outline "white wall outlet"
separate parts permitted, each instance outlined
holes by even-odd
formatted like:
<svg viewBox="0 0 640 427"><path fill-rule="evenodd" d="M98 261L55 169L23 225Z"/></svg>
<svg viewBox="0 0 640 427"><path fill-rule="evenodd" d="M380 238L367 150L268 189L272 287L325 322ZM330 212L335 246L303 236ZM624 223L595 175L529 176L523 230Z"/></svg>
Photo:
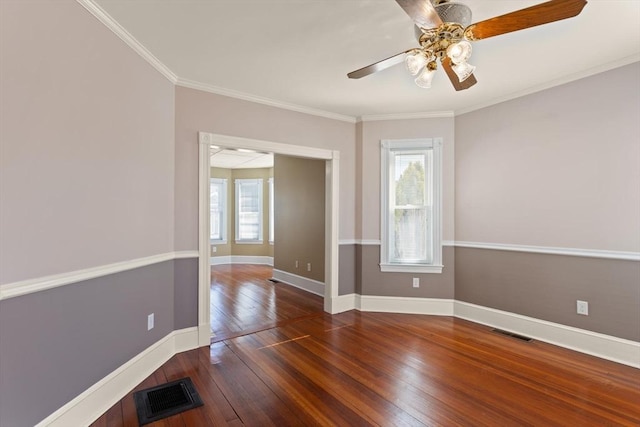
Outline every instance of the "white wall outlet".
<svg viewBox="0 0 640 427"><path fill-rule="evenodd" d="M588 316L588 302L586 301L577 300L577 314Z"/></svg>
<svg viewBox="0 0 640 427"><path fill-rule="evenodd" d="M295 262L295 268L298 268L299 266L299 262L297 259Z"/></svg>
<svg viewBox="0 0 640 427"><path fill-rule="evenodd" d="M212 247L212 251L213 253L217 252L217 247L215 246Z"/></svg>
<svg viewBox="0 0 640 427"><path fill-rule="evenodd" d="M154 313L152 313L148 315L147 324L147 329L150 330L154 328Z"/></svg>
<svg viewBox="0 0 640 427"><path fill-rule="evenodd" d="M307 271L310 272L311 270L311 263L307 263Z"/></svg>
<svg viewBox="0 0 640 427"><path fill-rule="evenodd" d="M413 279L413 288L419 288L420 284L420 279L415 277Z"/></svg>

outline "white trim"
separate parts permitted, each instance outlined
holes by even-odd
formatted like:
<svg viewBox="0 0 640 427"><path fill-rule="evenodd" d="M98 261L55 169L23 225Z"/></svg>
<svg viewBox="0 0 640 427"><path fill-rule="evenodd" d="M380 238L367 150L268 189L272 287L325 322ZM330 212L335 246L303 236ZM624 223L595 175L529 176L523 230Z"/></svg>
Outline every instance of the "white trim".
<svg viewBox="0 0 640 427"><path fill-rule="evenodd" d="M198 304L199 343L206 346L212 336L209 324L210 302L210 265L211 261L208 229L209 225L208 211L209 203L209 190L210 160L209 151L211 145L228 148L238 148L251 149L261 152L268 152L306 158L326 160L325 191L325 281L323 291L325 311L332 313L331 300L338 296L339 264L339 179L340 155L339 151L231 136L198 131L199 155L199 223L198 228L199 250Z"/></svg>
<svg viewBox="0 0 640 427"><path fill-rule="evenodd" d="M574 81L604 72L640 61L640 54L635 54L625 58L575 73L556 79L519 91L496 98L489 101L460 109L455 111L455 116L457 116L488 107L504 102L515 99Z"/></svg>
<svg viewBox="0 0 640 427"><path fill-rule="evenodd" d="M339 245L354 245L358 244L359 240L355 239L342 239L338 241Z"/></svg>
<svg viewBox="0 0 640 427"><path fill-rule="evenodd" d="M186 79L177 78L176 85L187 88L193 89L237 99L274 107L282 109L306 114L351 123L356 123L356 118L354 117L290 103L250 94L238 91L220 87Z"/></svg>
<svg viewBox="0 0 640 427"><path fill-rule="evenodd" d="M360 116L357 121L359 122L382 121L399 120L422 119L445 118L450 118L454 117L454 111L436 111L434 112L428 112L406 113L393 114L373 115L368 115Z"/></svg>
<svg viewBox="0 0 640 427"><path fill-rule="evenodd" d="M339 245L380 245L382 240L375 239L344 239L339 241ZM455 246L455 242L450 240L444 240L441 242L443 247L451 247Z"/></svg>
<svg viewBox="0 0 640 427"><path fill-rule="evenodd" d="M442 189L443 171L442 160L443 140L440 136L430 138L396 139L381 139L380 144L381 171L380 176L380 234L381 238L380 253L380 271L424 273L442 273L442 240L443 232L442 225L443 193ZM425 259L406 265L406 270L401 267L402 261L392 259L394 241L393 213L395 205L395 188L393 184L395 171L394 160L396 151L402 152L406 151L419 153L425 157L425 170L429 175L425 179L425 195L430 194L431 202L423 200L423 208L432 207L429 222L431 229L431 242L427 242L427 235L423 236L427 245Z"/></svg>
<svg viewBox="0 0 640 427"><path fill-rule="evenodd" d="M379 266L381 272L390 272L413 273L420 273L429 274L431 273L438 274L442 273L444 266L440 265L400 264L381 263Z"/></svg>
<svg viewBox="0 0 640 427"><path fill-rule="evenodd" d="M204 132L198 132L199 143L206 146L211 145L232 149L244 148L245 149L251 149L260 152L271 152L275 154L284 154L296 157L302 157L329 160L333 160L335 151L319 148L293 145L282 143L240 137Z"/></svg>
<svg viewBox="0 0 640 427"><path fill-rule="evenodd" d="M273 268L273 278L278 281L323 297L325 296L325 283L311 279L280 270Z"/></svg>
<svg viewBox="0 0 640 427"><path fill-rule="evenodd" d="M176 84L178 77L164 64L157 58L122 26L97 4L92 0L76 0L81 5L93 15L104 25L122 40L135 52L140 56L172 83Z"/></svg>
<svg viewBox="0 0 640 427"><path fill-rule="evenodd" d="M210 258L210 265L236 264L249 264L268 265L273 266L273 257L269 256L242 256L233 255L229 256L214 256Z"/></svg>
<svg viewBox="0 0 640 427"><path fill-rule="evenodd" d="M640 369L640 343L599 333L503 311L455 300L454 311L455 317L490 326L510 331L537 339L548 343L616 362L635 367Z"/></svg>
<svg viewBox="0 0 640 427"><path fill-rule="evenodd" d="M360 298L360 307L357 308L361 311L418 314L436 315L447 316L453 316L454 310L454 300L450 299L424 298L402 297L374 296L362 295Z"/></svg>
<svg viewBox="0 0 640 427"><path fill-rule="evenodd" d="M199 140L198 177L198 193L199 197L198 218L198 249L199 253L198 274L198 329L199 345L203 346L210 345L212 331L210 321L210 290L211 274L210 259L211 255L210 234L210 176L211 172L210 163L210 143L205 141L210 141L210 134L205 135L199 135Z"/></svg>
<svg viewBox="0 0 640 427"><path fill-rule="evenodd" d="M353 293L346 295L342 295L332 298L331 303L332 309L332 313L335 314L360 308L360 303L361 295Z"/></svg>
<svg viewBox="0 0 640 427"><path fill-rule="evenodd" d="M456 247L512 251L560 255L599 258L640 261L640 252L611 251L607 250L586 249L570 248L533 246L509 244L457 241L454 243Z"/></svg>
<svg viewBox="0 0 640 427"><path fill-rule="evenodd" d="M473 304L456 300L423 298L372 296L352 294L335 297L332 303L336 313L354 309L365 312L385 312L451 316L524 335L545 342L633 367L640 368L640 342L633 341L543 320Z"/></svg>
<svg viewBox="0 0 640 427"><path fill-rule="evenodd" d="M36 427L59 427L89 425L125 396L135 387L177 353L197 348L197 328L193 327L172 332L143 351L93 385L49 416L37 424Z"/></svg>
<svg viewBox="0 0 640 427"><path fill-rule="evenodd" d="M172 252L120 262L64 273L20 281L7 284L0 287L0 301L6 299L25 295L71 284L88 280L113 274L175 259L192 258L198 257L198 252L194 251L182 251L178 252Z"/></svg>

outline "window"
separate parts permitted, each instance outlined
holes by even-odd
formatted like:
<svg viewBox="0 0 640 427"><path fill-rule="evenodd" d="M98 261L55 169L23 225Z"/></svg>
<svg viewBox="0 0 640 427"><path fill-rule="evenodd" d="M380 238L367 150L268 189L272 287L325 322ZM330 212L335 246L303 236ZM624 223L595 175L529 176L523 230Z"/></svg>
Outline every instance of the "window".
<svg viewBox="0 0 640 427"><path fill-rule="evenodd" d="M274 244L274 180L272 176L268 181L269 193L269 235L268 239L270 244Z"/></svg>
<svg viewBox="0 0 640 427"><path fill-rule="evenodd" d="M381 144L382 209L381 216L382 231L381 256L381 271L389 271L427 273L440 273L442 268L441 225L441 159L442 139L416 139L414 140L383 140Z"/></svg>
<svg viewBox="0 0 640 427"><path fill-rule="evenodd" d="M235 235L237 243L262 243L262 209L263 179L235 179L236 199L236 231Z"/></svg>
<svg viewBox="0 0 640 427"><path fill-rule="evenodd" d="M226 243L227 206L227 180L218 178L210 178L210 237L211 243L215 243L222 244Z"/></svg>

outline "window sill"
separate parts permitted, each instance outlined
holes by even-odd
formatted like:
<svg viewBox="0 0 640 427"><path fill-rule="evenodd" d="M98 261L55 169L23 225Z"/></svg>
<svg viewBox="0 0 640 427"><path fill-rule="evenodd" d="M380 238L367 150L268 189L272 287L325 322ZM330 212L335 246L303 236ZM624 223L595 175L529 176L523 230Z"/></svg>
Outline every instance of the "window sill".
<svg viewBox="0 0 640 427"><path fill-rule="evenodd" d="M380 264L380 268L381 272L392 272L415 273L430 273L441 274L444 266L442 265L432 265L410 264Z"/></svg>
<svg viewBox="0 0 640 427"><path fill-rule="evenodd" d="M262 245L263 243L263 241L249 240L239 240L241 241L236 240L235 243L236 244L247 244Z"/></svg>
<svg viewBox="0 0 640 427"><path fill-rule="evenodd" d="M223 245L227 244L227 240L210 240L210 244L213 245Z"/></svg>

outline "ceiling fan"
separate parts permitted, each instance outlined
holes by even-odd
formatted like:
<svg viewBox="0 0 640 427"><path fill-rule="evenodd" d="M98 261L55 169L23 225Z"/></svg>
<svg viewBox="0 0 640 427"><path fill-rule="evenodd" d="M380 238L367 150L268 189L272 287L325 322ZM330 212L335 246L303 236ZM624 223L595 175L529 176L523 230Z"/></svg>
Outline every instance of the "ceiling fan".
<svg viewBox="0 0 640 427"><path fill-rule="evenodd" d="M446 0L395 0L415 23L415 31L420 47L407 50L347 74L349 78L358 79L405 61L408 69L416 77L415 82L420 87L429 88L437 67L438 58L456 91L467 89L478 82L473 74L475 67L467 62L471 54L471 46L470 42L553 22L577 16L587 4L587 0L553 0L469 25L471 18L471 9L464 4Z"/></svg>

